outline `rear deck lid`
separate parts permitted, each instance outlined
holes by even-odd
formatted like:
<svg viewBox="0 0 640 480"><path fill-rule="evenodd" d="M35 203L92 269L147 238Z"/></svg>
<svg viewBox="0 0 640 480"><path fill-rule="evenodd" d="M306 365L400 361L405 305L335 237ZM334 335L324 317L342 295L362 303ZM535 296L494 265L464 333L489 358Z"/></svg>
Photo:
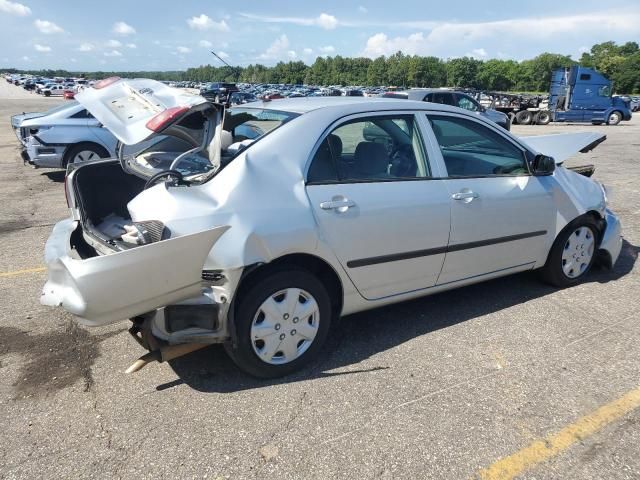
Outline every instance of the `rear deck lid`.
<svg viewBox="0 0 640 480"><path fill-rule="evenodd" d="M119 140L126 145L133 145L143 141L181 120L186 115L195 109L204 109L210 104L205 98L180 89L170 87L158 81L147 79L119 79L114 77L97 82L93 88L88 88L74 97Z"/></svg>
<svg viewBox="0 0 640 480"><path fill-rule="evenodd" d="M574 155L580 152L585 153L595 148L606 139L606 135L598 132L582 132L578 133L571 133L521 137L519 139L528 145L537 152L554 158L556 164L560 164Z"/></svg>

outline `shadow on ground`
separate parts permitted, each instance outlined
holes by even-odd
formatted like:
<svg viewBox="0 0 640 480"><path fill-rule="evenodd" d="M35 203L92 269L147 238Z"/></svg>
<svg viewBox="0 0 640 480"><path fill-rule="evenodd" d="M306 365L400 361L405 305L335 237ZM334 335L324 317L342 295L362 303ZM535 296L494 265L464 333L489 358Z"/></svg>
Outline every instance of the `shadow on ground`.
<svg viewBox="0 0 640 480"><path fill-rule="evenodd" d="M414 338L553 293L556 289L540 282L534 272L527 272L466 287L349 316L342 318L317 361L306 369L282 379L270 380L255 379L239 371L228 357L221 346L213 346L170 362L171 366L179 378L157 387L159 391L185 384L201 392L216 392L220 393L259 388L272 385L339 375L356 375L391 367L386 365L378 365L371 369L330 372L337 369L358 363L378 353L392 348ZM595 267L585 282L605 283L619 279L631 272L638 256L639 248L624 241L620 257L613 271Z"/></svg>
<svg viewBox="0 0 640 480"><path fill-rule="evenodd" d="M45 176L50 180L53 182L60 183L64 182L66 174L66 170L55 170L53 171L47 171L42 173L41 176Z"/></svg>

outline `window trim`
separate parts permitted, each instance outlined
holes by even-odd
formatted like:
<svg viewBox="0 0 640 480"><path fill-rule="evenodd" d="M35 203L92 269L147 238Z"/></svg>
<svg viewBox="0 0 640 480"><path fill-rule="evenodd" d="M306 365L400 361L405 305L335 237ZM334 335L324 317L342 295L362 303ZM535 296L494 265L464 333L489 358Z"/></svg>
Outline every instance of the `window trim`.
<svg viewBox="0 0 640 480"><path fill-rule="evenodd" d="M305 186L324 185L340 185L362 183L384 183L423 180L432 180L440 178L431 176L423 177L403 177L383 179L355 179L316 181L309 181L308 176L311 165L320 146L331 133L341 126L359 119L364 119L375 117L412 116L414 123L414 128L417 128L426 164L427 169L433 176L434 172L433 164L430 160L430 152L427 146L424 131L424 126L421 121L420 114L427 113L427 110L391 110L389 111L377 111L363 112L355 114L346 115L337 119L326 128L316 142L307 160L304 173ZM335 170L338 176L338 167L336 163L336 157L332 155Z"/></svg>
<svg viewBox="0 0 640 480"><path fill-rule="evenodd" d="M438 111L425 111L425 118L428 125L430 139L436 147L437 153L444 169L446 176L441 179L459 180L464 179L491 178L508 178L529 177L534 176L531 168L529 156L530 151L520 144L499 130L503 130L497 125L490 125L472 116L462 115L450 112ZM428 117L437 116L452 117L474 122L496 133L517 149L521 151L522 157L527 169L527 173L515 175L507 174L480 175L470 176L450 176L445 164L443 155Z"/></svg>

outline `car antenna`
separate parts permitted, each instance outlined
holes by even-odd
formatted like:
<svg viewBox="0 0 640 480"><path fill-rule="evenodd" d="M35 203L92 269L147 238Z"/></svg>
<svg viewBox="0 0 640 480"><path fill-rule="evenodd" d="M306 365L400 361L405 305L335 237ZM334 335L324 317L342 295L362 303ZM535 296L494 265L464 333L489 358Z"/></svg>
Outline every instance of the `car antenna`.
<svg viewBox="0 0 640 480"><path fill-rule="evenodd" d="M227 66L231 68L233 67L228 63L216 53L213 51L211 51L212 54L223 63Z"/></svg>

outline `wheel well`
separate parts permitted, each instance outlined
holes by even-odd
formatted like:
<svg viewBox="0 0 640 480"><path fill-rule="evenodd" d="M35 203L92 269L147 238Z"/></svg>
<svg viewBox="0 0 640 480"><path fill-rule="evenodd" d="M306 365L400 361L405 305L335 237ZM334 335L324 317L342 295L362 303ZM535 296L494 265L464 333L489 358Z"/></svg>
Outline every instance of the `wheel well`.
<svg viewBox="0 0 640 480"><path fill-rule="evenodd" d="M280 270L290 266L304 269L316 275L320 281L324 284L331 300L333 310L335 315L339 315L342 309L343 301L343 288L339 277L331 265L318 257L308 254L290 254L278 258L266 264L258 264L245 268L244 272L235 296L235 300L241 298L243 293L254 283L275 270Z"/></svg>
<svg viewBox="0 0 640 480"><path fill-rule="evenodd" d="M69 160L69 155L71 151L79 147L92 147L101 155L102 159L109 155L109 152L101 145L95 142L88 141L78 142L79 143L70 144L65 151L63 159L63 167L66 168L70 159Z"/></svg>

